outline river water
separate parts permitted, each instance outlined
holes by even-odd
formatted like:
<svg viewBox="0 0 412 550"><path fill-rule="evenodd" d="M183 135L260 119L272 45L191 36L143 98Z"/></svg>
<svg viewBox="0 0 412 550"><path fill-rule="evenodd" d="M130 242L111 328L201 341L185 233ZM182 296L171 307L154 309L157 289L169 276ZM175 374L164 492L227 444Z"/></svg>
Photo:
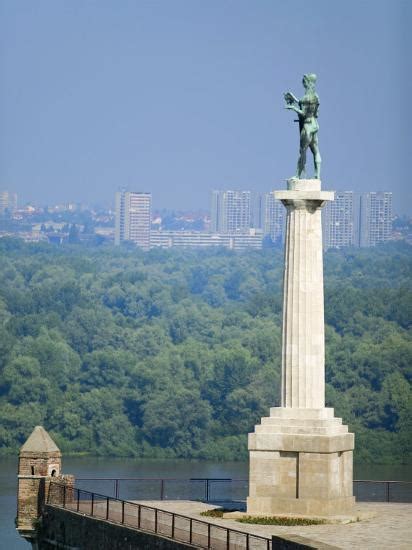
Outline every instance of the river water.
<svg viewBox="0 0 412 550"><path fill-rule="evenodd" d="M248 478L248 464L240 462L226 462L175 460L120 459L112 458L97 458L87 457L77 458L65 457L63 463L63 472L73 474L78 478L105 477L111 478L132 477L141 477L154 478L158 477L189 478ZM29 549L29 545L20 538L15 529L14 522L16 514L17 470L17 458L0 458L0 549L8 550ZM412 481L412 466L401 466L357 465L355 469L354 479L393 480Z"/></svg>

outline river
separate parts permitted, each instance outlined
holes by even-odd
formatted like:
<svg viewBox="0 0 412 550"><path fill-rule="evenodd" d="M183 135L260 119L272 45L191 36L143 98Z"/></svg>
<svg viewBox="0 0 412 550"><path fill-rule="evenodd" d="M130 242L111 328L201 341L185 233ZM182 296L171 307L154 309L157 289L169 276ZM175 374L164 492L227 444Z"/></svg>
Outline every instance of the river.
<svg viewBox="0 0 412 550"><path fill-rule="evenodd" d="M66 457L63 462L63 471L82 478L93 477L150 477L203 478L246 478L248 474L248 463L236 462L225 462L177 460L161 460L101 458L84 457L80 458ZM29 550L29 545L20 538L15 529L14 524L16 513L17 471L17 458L0 458L0 548L7 550ZM357 465L355 469L354 479L395 480L412 481L412 466L401 466Z"/></svg>

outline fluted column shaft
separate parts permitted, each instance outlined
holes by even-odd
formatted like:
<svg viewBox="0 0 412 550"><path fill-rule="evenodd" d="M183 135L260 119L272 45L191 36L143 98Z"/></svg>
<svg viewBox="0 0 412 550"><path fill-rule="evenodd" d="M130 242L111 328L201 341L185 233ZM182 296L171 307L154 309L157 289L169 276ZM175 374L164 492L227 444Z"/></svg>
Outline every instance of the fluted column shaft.
<svg viewBox="0 0 412 550"><path fill-rule="evenodd" d="M304 190L304 180L299 180L300 189L275 193L287 209L285 252L283 313L281 406L299 408L321 408L325 407L324 340L324 307L321 208L326 200L333 200L333 193L320 191L320 180L308 180L313 190Z"/></svg>

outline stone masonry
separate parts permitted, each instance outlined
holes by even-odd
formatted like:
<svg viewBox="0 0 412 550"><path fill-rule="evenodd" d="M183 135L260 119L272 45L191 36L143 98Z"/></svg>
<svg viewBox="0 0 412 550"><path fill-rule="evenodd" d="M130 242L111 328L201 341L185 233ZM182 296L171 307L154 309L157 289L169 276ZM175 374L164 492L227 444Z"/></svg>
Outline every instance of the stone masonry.
<svg viewBox="0 0 412 550"><path fill-rule="evenodd" d="M288 183L288 190L276 192L276 198L280 199L287 209L285 253L282 353L281 407L271 408L269 417L261 419L261 423L249 437L250 465L249 494L247 501L247 513L253 515L271 515L294 514L314 516L348 515L353 507L352 484L352 472L354 437L340 419L334 417L333 409L325 407L323 264L322 249L321 208L326 201L333 200L333 192L322 192L320 180L306 180L290 179Z"/></svg>
<svg viewBox="0 0 412 550"><path fill-rule="evenodd" d="M18 477L17 527L20 534L25 538L32 541L36 538L36 521L40 517L51 479L73 487L74 482L73 476L61 476L61 452L47 432L42 426L36 426L27 440L20 450L19 456Z"/></svg>

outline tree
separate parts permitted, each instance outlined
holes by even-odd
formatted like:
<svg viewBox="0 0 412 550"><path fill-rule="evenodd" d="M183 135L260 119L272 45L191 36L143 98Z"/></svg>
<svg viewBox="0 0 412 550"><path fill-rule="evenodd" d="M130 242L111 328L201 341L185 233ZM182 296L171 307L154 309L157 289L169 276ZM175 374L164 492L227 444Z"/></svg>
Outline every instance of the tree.
<svg viewBox="0 0 412 550"><path fill-rule="evenodd" d="M246 434L271 406L279 404L281 357L282 287L282 253L275 249L241 253L223 250L155 250L145 253L134 248L54 247L44 243L30 244L6 238L0 239L0 453L15 453L36 424L43 423L65 452L160 457L247 458ZM390 245L372 250L329 251L325 257L326 369L327 401L356 433L358 460L389 462L410 461L412 361L409 328L412 295L410 283L412 272L410 247ZM86 217L68 218L68 223L85 223Z"/></svg>

